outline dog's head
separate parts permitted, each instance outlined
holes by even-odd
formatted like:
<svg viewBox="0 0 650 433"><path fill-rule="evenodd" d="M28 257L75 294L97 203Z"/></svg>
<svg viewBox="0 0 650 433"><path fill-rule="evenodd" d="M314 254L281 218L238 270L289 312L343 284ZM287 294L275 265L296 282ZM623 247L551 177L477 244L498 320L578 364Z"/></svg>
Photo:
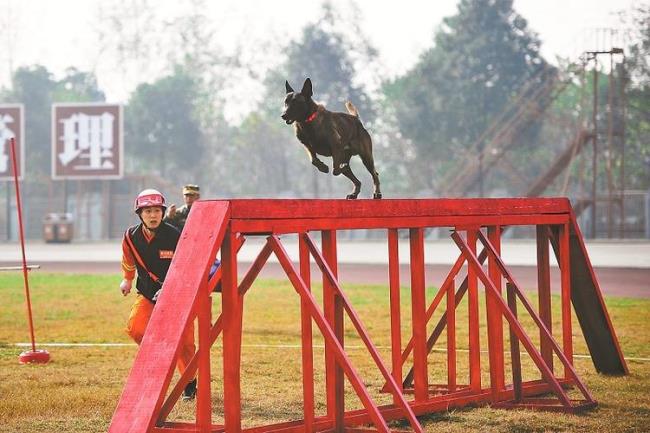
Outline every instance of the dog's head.
<svg viewBox="0 0 650 433"><path fill-rule="evenodd" d="M296 93L287 81L285 81L286 95L284 103L284 111L281 116L284 121L288 124L291 124L296 121L304 121L312 113L314 104L311 98L313 94L312 85L310 78L307 78L304 83L301 91Z"/></svg>

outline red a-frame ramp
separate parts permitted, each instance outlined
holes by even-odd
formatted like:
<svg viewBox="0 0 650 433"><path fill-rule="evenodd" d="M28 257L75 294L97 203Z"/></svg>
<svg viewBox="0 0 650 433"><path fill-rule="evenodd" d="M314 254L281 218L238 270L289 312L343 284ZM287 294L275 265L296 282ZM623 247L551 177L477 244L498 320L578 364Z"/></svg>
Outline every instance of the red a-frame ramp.
<svg viewBox="0 0 650 433"><path fill-rule="evenodd" d="M390 432L387 420L406 419L415 432L423 431L415 415L478 404L576 412L597 404L572 366L571 300L579 320L598 372L623 375L628 371L568 200L561 198L503 199L365 200L259 200L197 201L183 233L160 297L124 388L108 432L276 432L359 431L355 426L373 424L373 431ZM301 320L304 420L242 429L240 382L243 297L272 253L276 255L301 301ZM337 279L336 234L338 229L387 229L388 272L390 289L391 347L390 367L385 364ZM501 229L513 225L536 226L537 238L539 306L535 309L500 257ZM424 228L449 226L460 254L432 302L426 307L424 264ZM346 353L343 337L346 314L387 383L383 389L393 395L393 405L378 406L367 388ZM409 229L410 239L412 336L405 347L401 341L398 229ZM457 384L456 307L464 298L468 302L470 338L468 384ZM325 340L327 414L315 414L312 330L314 323ZM212 424L210 348L223 331L223 425ZM170 384L183 330L195 318L198 322L198 352L185 373L171 389ZM195 423L166 422L185 384L197 371L199 380ZM447 329L447 384L428 384L428 355L443 329ZM553 335L551 313L549 245L553 246L560 267L562 328ZM238 278L236 253L248 236L266 236L267 242L244 277ZM323 275L323 308L318 305L310 290L310 260L316 262ZM300 263L297 269L289 258L278 235L289 233L299 234ZM536 365L541 379L526 382L521 379L520 344ZM486 388L481 383L480 338L488 338L490 383ZM347 377L364 408L345 412L343 385ZM539 332L539 348L519 321L517 305L523 306ZM478 282L486 291L487 336L480 335ZM213 287L222 282L222 315L212 322L211 307ZM509 328L511 384L505 378L503 319ZM444 297L447 306L433 333L427 337L427 324ZM207 273L219 248L222 268L208 282ZM570 399L564 389L575 386L583 399ZM402 371L407 359L412 359L411 371L404 380ZM320 249L309 233L320 231L322 242ZM563 366L561 374L554 372L554 358ZM463 268L467 273L456 291L455 279L461 280ZM555 398L536 397L550 392ZM501 289L505 280L507 298ZM484 248L478 255L477 244Z"/></svg>

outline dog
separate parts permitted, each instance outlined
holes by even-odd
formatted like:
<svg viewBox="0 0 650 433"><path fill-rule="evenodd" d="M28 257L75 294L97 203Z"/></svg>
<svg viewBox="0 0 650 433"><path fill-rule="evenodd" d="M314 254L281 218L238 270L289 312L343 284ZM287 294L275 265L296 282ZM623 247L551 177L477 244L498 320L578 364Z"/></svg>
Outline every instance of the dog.
<svg viewBox="0 0 650 433"><path fill-rule="evenodd" d="M333 168L332 173L335 177L343 173L354 185L353 191L347 195L346 199L356 199L360 191L361 183L352 172L349 163L352 156L358 155L371 175L374 183L373 199L382 199L379 176L374 167L371 137L360 121L358 111L350 101L345 103L348 113L328 111L325 107L314 102L312 98L313 92L311 79L307 77L300 92L295 92L289 83L285 80L286 95L284 103L284 111L280 117L289 125L294 124L296 135L308 152L311 162L318 170L324 173L330 172L328 166L319 159L318 155L333 157Z"/></svg>

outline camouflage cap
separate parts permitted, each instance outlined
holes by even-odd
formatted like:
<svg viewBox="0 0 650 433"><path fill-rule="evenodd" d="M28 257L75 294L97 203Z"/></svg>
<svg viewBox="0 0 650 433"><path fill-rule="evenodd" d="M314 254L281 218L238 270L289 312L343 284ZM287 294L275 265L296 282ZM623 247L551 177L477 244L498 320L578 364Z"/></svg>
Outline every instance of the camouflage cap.
<svg viewBox="0 0 650 433"><path fill-rule="evenodd" d="M183 186L183 195L199 195L200 193L200 189L198 185L192 184L188 184Z"/></svg>

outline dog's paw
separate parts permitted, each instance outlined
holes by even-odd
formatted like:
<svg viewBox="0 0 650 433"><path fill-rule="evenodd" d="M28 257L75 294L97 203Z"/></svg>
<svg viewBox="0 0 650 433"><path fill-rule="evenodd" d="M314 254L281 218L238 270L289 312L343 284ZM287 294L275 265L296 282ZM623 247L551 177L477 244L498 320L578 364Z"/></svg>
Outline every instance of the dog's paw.
<svg viewBox="0 0 650 433"><path fill-rule="evenodd" d="M333 174L334 176L338 176L340 174L347 168L349 164L347 163L341 163L338 167L334 167Z"/></svg>
<svg viewBox="0 0 650 433"><path fill-rule="evenodd" d="M348 194L346 197L346 199L350 200L357 199L358 194Z"/></svg>
<svg viewBox="0 0 650 433"><path fill-rule="evenodd" d="M380 192L376 193L373 194L373 199L382 199L382 193Z"/></svg>
<svg viewBox="0 0 650 433"><path fill-rule="evenodd" d="M329 171L329 167L321 161L319 160L315 160L311 163L321 172L324 173L328 173Z"/></svg>

